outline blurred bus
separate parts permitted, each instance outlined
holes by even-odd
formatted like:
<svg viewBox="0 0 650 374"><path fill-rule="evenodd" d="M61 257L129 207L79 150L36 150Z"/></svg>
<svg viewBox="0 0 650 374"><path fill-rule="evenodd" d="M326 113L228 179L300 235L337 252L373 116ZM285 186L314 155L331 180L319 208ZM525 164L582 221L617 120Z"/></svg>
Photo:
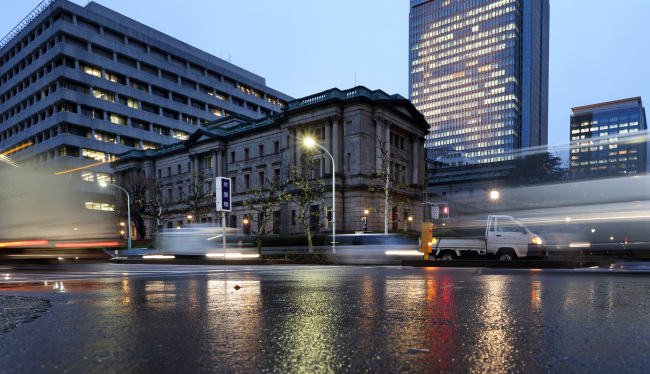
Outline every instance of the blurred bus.
<svg viewBox="0 0 650 374"><path fill-rule="evenodd" d="M0 260L17 259L62 259L105 258L110 257L105 253L105 249L112 249L120 245L119 236L113 212L102 212L86 209L87 195L81 191L75 190L73 181L67 177L18 166L5 156L0 156Z"/></svg>

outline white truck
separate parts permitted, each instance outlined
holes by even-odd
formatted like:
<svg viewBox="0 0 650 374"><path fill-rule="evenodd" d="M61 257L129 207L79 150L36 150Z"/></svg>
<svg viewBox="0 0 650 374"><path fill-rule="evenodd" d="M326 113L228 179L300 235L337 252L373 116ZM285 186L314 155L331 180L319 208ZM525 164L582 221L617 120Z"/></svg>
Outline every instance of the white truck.
<svg viewBox="0 0 650 374"><path fill-rule="evenodd" d="M502 261L509 261L520 258L548 258L548 252L545 240L533 232L520 222L511 216L499 215L489 215L487 221L485 235L481 237L435 237L435 233L429 243L431 250L431 255L438 259L449 260L475 255L490 256Z"/></svg>

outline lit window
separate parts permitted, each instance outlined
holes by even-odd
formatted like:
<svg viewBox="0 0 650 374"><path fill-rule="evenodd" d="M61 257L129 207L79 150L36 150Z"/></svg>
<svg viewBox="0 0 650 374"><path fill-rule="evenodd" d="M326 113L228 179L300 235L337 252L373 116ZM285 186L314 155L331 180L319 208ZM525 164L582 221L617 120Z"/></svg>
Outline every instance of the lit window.
<svg viewBox="0 0 650 374"><path fill-rule="evenodd" d="M127 119L114 113L111 113L109 117L110 122L122 125L127 125Z"/></svg>
<svg viewBox="0 0 650 374"><path fill-rule="evenodd" d="M93 160L98 161L105 161L106 156L104 152L94 151L95 150L82 149L82 154L84 158Z"/></svg>
<svg viewBox="0 0 650 374"><path fill-rule="evenodd" d="M83 72L94 76L96 77L100 77L101 79L101 70L88 66L83 65L82 68Z"/></svg>
<svg viewBox="0 0 650 374"><path fill-rule="evenodd" d="M81 175L82 180L87 181L93 182L94 180L94 173L90 171L83 171Z"/></svg>
<svg viewBox="0 0 650 374"><path fill-rule="evenodd" d="M189 134L183 131L177 130L173 130L173 132L172 137L176 139L182 140L186 140L189 138Z"/></svg>
<svg viewBox="0 0 650 374"><path fill-rule="evenodd" d="M110 204L106 203L89 202L85 202L85 207L86 209L95 210L110 211L114 211L114 206Z"/></svg>
<svg viewBox="0 0 650 374"><path fill-rule="evenodd" d="M95 98L97 98L112 102L114 102L114 94L109 92L103 91L96 88L93 89L93 94Z"/></svg>
<svg viewBox="0 0 650 374"><path fill-rule="evenodd" d="M97 182L102 183L112 183L112 179L111 174L97 172Z"/></svg>

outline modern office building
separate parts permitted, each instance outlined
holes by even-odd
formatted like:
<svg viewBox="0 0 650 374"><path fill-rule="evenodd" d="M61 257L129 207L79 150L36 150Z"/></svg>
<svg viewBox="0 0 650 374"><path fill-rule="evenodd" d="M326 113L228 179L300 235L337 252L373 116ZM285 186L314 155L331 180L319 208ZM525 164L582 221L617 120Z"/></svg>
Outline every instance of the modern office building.
<svg viewBox="0 0 650 374"><path fill-rule="evenodd" d="M410 99L427 120L431 128L424 146L428 149L444 148L458 152L481 163L513 159L519 150L547 144L548 100L549 0L411 0L409 28L409 79Z"/></svg>
<svg viewBox="0 0 650 374"><path fill-rule="evenodd" d="M590 177L637 174L647 172L647 153L648 141L646 132L647 126L645 111L640 97L626 99L572 108L573 113L570 118L571 143L570 160L570 170L572 175L578 177Z"/></svg>
<svg viewBox="0 0 650 374"><path fill-rule="evenodd" d="M232 209L227 218L227 226L244 230L243 218L258 214L242 204L248 189L266 184L267 179L278 181L285 192L296 193L297 189L287 183L292 167L298 165L302 155L311 151L303 145L303 138L311 137L331 154L331 158L321 150L316 153L317 165L312 172L312 178L323 178L324 188L321 201L314 201L312 207L321 214L310 218L316 224L324 219L323 206L332 207L332 173L335 171L336 233L363 230L364 210L374 208L368 218L368 229L383 233L385 192L378 185L376 173L385 169L381 156L383 150L392 164L391 181L409 185L390 193L389 229L400 230L408 223L407 214L413 218L413 229L418 229L421 222L425 172L424 139L429 127L425 119L406 98L359 86L345 91L333 89L289 102L283 112L255 120L240 115L217 120L192 134L189 139L157 149L131 150L112 163L119 184L128 190L133 189L134 175L154 180L162 198L168 202L173 213L163 226L174 227L189 225L188 215L190 207L180 203L182 197L191 193L191 185L201 185L210 198L203 201L209 213L201 220L216 223L220 218L215 209L213 182L216 176L231 178L232 185ZM270 231L285 234L303 234L305 229L297 222L299 208L295 203L279 201ZM146 236L152 233L152 222L147 222ZM331 232L331 225L321 231ZM203 183L198 183L197 178L205 179ZM332 170L332 158L336 166Z"/></svg>
<svg viewBox="0 0 650 374"><path fill-rule="evenodd" d="M236 115L258 118L280 112L291 98L266 86L265 79L93 2L82 7L65 0L45 0L0 42L0 153L8 154L19 164L61 173L70 170L73 178L88 181L112 181L112 170L107 162L115 161L115 155L134 149L151 149L186 139L203 125L216 119Z"/></svg>

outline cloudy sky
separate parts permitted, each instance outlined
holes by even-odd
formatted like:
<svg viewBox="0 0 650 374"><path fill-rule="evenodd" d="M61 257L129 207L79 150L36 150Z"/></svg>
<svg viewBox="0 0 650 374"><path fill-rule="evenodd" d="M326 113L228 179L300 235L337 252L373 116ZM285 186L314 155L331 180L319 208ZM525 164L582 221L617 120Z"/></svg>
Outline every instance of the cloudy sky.
<svg viewBox="0 0 650 374"><path fill-rule="evenodd" d="M408 34L409 0L183 0L95 0L100 4L266 78L267 85L296 98L305 96L335 87L346 89L358 85L408 97ZM650 13L650 0L622 0L615 2L600 0L551 0L549 110L549 145L562 149L569 141L569 116L573 107L632 97L641 96L646 106L650 105L650 22L646 19ZM42 0L0 0L0 35L4 36L24 18ZM73 0L77 5L86 5L88 0Z"/></svg>

